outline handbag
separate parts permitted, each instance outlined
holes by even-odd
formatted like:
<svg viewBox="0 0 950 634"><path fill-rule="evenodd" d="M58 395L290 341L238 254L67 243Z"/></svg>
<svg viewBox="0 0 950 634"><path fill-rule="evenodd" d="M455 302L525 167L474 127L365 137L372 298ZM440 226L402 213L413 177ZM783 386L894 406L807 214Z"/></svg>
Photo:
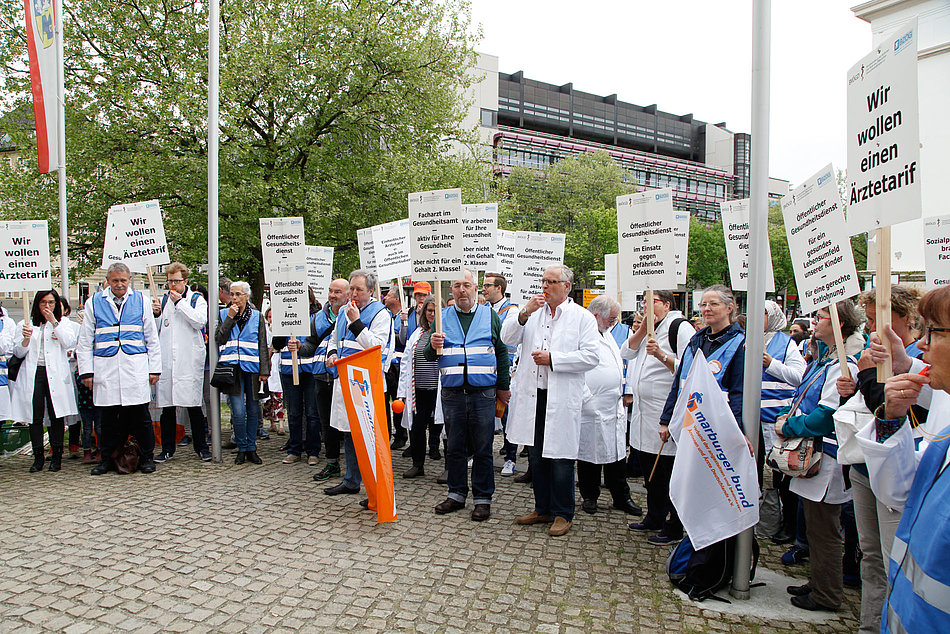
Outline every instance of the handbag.
<svg viewBox="0 0 950 634"><path fill-rule="evenodd" d="M803 438L785 438L780 445L774 445L769 449L766 460L770 467L792 477L809 478L815 476L819 472L822 453L822 436ZM801 402L815 381L824 373L819 370L789 408L789 413L796 412Z"/></svg>
<svg viewBox="0 0 950 634"><path fill-rule="evenodd" d="M139 444L135 438L130 436L122 446L114 451L112 457L117 472L121 474L127 474L135 472L139 466L140 456Z"/></svg>
<svg viewBox="0 0 950 634"><path fill-rule="evenodd" d="M19 357L14 354L13 353L7 361L7 373L9 381L16 381L20 367L25 359L25 357Z"/></svg>
<svg viewBox="0 0 950 634"><path fill-rule="evenodd" d="M220 390L229 390L235 385L236 381L237 366L218 362L212 375L210 383L214 387Z"/></svg>

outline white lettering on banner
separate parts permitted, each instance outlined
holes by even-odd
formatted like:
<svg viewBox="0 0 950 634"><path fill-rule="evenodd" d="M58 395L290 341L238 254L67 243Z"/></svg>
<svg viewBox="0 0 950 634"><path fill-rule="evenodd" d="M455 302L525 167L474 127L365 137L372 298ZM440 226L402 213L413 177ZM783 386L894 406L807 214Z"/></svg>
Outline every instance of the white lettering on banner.
<svg viewBox="0 0 950 634"><path fill-rule="evenodd" d="M123 262L134 272L144 272L148 266L156 266L170 263L160 206L156 199L142 202L112 206L108 211L106 232L101 267L107 269L112 263Z"/></svg>
<svg viewBox="0 0 950 634"><path fill-rule="evenodd" d="M410 228L410 249L412 261L412 275L419 278L440 281L457 279L463 267L464 255L462 244L462 209L460 188L411 193L408 197Z"/></svg>
<svg viewBox="0 0 950 634"><path fill-rule="evenodd" d="M926 268L926 284L929 289L950 284L950 215L924 219L923 225L924 245Z"/></svg>
<svg viewBox="0 0 950 634"><path fill-rule="evenodd" d="M747 291L748 287L750 242L749 237L749 224L750 220L749 199L720 202L722 224L732 289L736 291ZM766 246L768 254L766 260L766 272L767 292L775 292L775 286L768 237L766 234Z"/></svg>
<svg viewBox="0 0 950 634"><path fill-rule="evenodd" d="M676 288L675 251L674 235L675 231L671 188L618 196L616 200L618 229L619 257L619 291L623 293L648 289L662 290Z"/></svg>
<svg viewBox="0 0 950 634"><path fill-rule="evenodd" d="M0 292L9 292L42 290L52 288L48 230L48 222L44 220L0 221L0 253L4 254L0 262Z"/></svg>
<svg viewBox="0 0 950 634"><path fill-rule="evenodd" d="M498 207L497 203L462 205L463 230L462 235L462 244L465 267L475 271L487 271L493 266L497 248L497 239L496 235Z"/></svg>

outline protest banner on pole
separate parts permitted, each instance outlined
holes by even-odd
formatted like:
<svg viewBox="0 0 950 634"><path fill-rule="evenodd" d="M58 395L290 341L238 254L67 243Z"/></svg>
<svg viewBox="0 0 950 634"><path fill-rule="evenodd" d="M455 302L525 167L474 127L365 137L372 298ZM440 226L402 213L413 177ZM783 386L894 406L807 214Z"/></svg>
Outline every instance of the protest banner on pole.
<svg viewBox="0 0 950 634"><path fill-rule="evenodd" d="M687 278L688 254L690 219L690 213L683 211L674 211L674 235L676 278L677 284L682 285L686 284Z"/></svg>
<svg viewBox="0 0 950 634"><path fill-rule="evenodd" d="M318 300L324 304L328 296L329 285L332 280L332 271L334 252L334 247L316 246L306 246L306 257L308 284L313 290Z"/></svg>
<svg viewBox="0 0 950 634"><path fill-rule="evenodd" d="M412 262L412 274L414 278L434 280L435 284L436 298L439 306L436 312L436 332L441 332L441 281L451 281L459 277L463 268L464 256L462 245L462 232L463 228L461 198L461 189L450 189L411 193L408 197L410 228L410 250Z"/></svg>
<svg viewBox="0 0 950 634"><path fill-rule="evenodd" d="M47 220L0 221L0 252L4 256L0 260L0 292L7 292L48 290L54 287L51 273L48 225Z"/></svg>
<svg viewBox="0 0 950 634"><path fill-rule="evenodd" d="M950 214L938 217L932 217L924 220L923 227L926 274L926 287L930 289L950 284Z"/></svg>
<svg viewBox="0 0 950 634"><path fill-rule="evenodd" d="M731 288L735 291L748 291L750 241L749 236L750 199L720 202L721 215L726 251L731 281ZM775 292L774 279L771 257L767 257L766 262L767 268L765 272L767 292ZM770 253L769 244L765 246Z"/></svg>
<svg viewBox="0 0 950 634"><path fill-rule="evenodd" d="M283 262L265 271L265 277L269 279L271 304L270 304L272 324L271 329L274 336L305 337L310 334L309 300L307 291L308 277L306 264L298 264ZM299 365L297 351L292 350L292 372L294 385L299 385Z"/></svg>
<svg viewBox="0 0 950 634"><path fill-rule="evenodd" d="M362 228L357 230L358 249L361 269L376 272L377 265L373 237L373 227Z"/></svg>
<svg viewBox="0 0 950 634"><path fill-rule="evenodd" d="M563 264L565 244L565 234L540 232L516 231L515 255L512 278L508 288L513 303L523 306L536 295L542 293L541 280L545 267Z"/></svg>
<svg viewBox="0 0 950 634"><path fill-rule="evenodd" d="M101 266L106 269L115 262L123 262L134 272L147 272L149 267L171 263L170 261L159 200L140 202L113 206L108 210L107 223ZM151 288L152 294L157 292L153 284Z"/></svg>
<svg viewBox="0 0 950 634"><path fill-rule="evenodd" d="M410 221L406 219L401 219L372 227L374 251L377 255L376 260L377 274L379 279L396 279L400 305L405 306L405 299L401 279L412 275L409 241L409 231Z"/></svg>
<svg viewBox="0 0 950 634"><path fill-rule="evenodd" d="M464 258L464 266L473 271L488 271L494 264L497 248L497 225L498 203L483 203L462 205L463 230L462 235L462 243Z"/></svg>
<svg viewBox="0 0 950 634"><path fill-rule="evenodd" d="M307 248L305 242L303 217L259 218L262 251L263 269L265 281L271 286L272 320L276 323L276 310L273 306L277 301L275 293L277 283L281 285L281 310L289 311L285 322L292 322L300 314L292 309L301 302L308 308L305 314L306 331L297 332L294 336L305 336L309 334L309 297L307 291L307 270L306 266ZM297 350L292 350L292 370L294 386L299 384L299 376Z"/></svg>
<svg viewBox="0 0 950 634"><path fill-rule="evenodd" d="M503 275L508 283L511 284L514 267L516 232L500 229L498 228L495 258L491 266L492 271Z"/></svg>

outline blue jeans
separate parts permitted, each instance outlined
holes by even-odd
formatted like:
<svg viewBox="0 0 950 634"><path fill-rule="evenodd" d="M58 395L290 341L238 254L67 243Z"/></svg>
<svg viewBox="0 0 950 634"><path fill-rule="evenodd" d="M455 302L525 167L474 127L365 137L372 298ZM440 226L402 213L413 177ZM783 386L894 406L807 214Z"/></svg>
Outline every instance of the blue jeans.
<svg viewBox="0 0 950 634"><path fill-rule="evenodd" d="M474 453L471 480L474 504L490 504L495 489L492 450L496 393L494 387L480 390L471 388L443 388L441 394L447 439L447 446L445 459L448 472L448 498L464 503L468 493L467 459L469 450Z"/></svg>
<svg viewBox="0 0 950 634"><path fill-rule="evenodd" d="M321 447L320 428L320 419L318 413L316 399L316 388L313 374L299 372L299 385L294 385L292 374L280 374L280 380L283 392L284 406L286 410L289 430L288 454L300 456L304 450L310 456L316 457L319 453ZM303 431L304 419L306 419L306 440L303 439Z"/></svg>
<svg viewBox="0 0 950 634"><path fill-rule="evenodd" d="M518 451L518 445L509 443L506 435L508 414L508 409L507 406L501 420L503 432L503 443L504 457L506 461L516 462Z"/></svg>
<svg viewBox="0 0 950 634"><path fill-rule="evenodd" d="M565 518L568 522L573 520L575 505L574 459L552 459L542 457L543 453L547 391L538 389L534 439L534 445L529 448L529 461L535 498L535 510L538 514Z"/></svg>
<svg viewBox="0 0 950 634"><path fill-rule="evenodd" d="M82 446L83 450L92 450L92 436L94 431L100 445L102 436L100 420L100 410L94 407L90 409L82 408L78 410L82 421Z"/></svg>
<svg viewBox="0 0 950 634"><path fill-rule="evenodd" d="M347 487L353 489L359 489L362 481L356 452L351 433L343 433L344 439L344 448L346 468L346 472L342 483Z"/></svg>
<svg viewBox="0 0 950 634"><path fill-rule="evenodd" d="M231 411L231 420L238 452L256 451L257 432L259 416L259 403L254 399L254 395L259 386L259 378L257 374L240 371L239 378L242 392L238 395L228 395Z"/></svg>

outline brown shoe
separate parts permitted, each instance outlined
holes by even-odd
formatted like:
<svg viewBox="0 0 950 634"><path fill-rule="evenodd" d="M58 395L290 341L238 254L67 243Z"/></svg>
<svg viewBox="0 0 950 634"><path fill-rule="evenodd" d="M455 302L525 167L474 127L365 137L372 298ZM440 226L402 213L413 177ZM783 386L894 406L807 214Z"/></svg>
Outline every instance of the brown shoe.
<svg viewBox="0 0 950 634"><path fill-rule="evenodd" d="M486 504L476 504L471 514L471 519L474 521L483 521L489 519L490 515L490 505Z"/></svg>
<svg viewBox="0 0 950 634"><path fill-rule="evenodd" d="M530 513L516 518L516 523L520 525L532 525L540 523L550 523L554 521L554 518L548 515L540 515L535 510Z"/></svg>
<svg viewBox="0 0 950 634"><path fill-rule="evenodd" d="M436 505L434 509L436 514L445 514L457 511L465 508L465 504L450 498L446 498L444 501Z"/></svg>
<svg viewBox="0 0 950 634"><path fill-rule="evenodd" d="M569 531L572 526L572 522L562 517L556 517L552 526L548 531L550 536L563 536Z"/></svg>

